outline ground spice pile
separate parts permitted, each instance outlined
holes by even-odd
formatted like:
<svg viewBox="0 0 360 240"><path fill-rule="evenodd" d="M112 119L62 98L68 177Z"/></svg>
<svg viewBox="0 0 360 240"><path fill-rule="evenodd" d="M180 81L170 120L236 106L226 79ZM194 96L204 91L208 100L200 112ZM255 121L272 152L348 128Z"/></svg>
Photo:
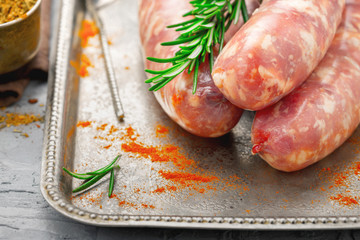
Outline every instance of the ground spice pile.
<svg viewBox="0 0 360 240"><path fill-rule="evenodd" d="M34 6L37 1L38 0L0 0L0 24L12 21L19 18L23 18L26 17L26 13Z"/></svg>
<svg viewBox="0 0 360 240"><path fill-rule="evenodd" d="M0 128L6 127L23 125L27 125L34 122L42 122L44 121L44 117L39 116L41 115L26 114L8 113L4 116L1 116L0 114Z"/></svg>

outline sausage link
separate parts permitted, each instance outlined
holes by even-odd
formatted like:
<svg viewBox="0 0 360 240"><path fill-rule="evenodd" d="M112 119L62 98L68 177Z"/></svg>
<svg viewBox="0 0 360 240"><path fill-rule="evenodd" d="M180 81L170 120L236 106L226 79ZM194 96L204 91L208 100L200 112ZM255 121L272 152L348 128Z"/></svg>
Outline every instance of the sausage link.
<svg viewBox="0 0 360 240"><path fill-rule="evenodd" d="M260 110L275 103L303 83L323 58L331 43L340 22L345 0L266 0L247 22L242 29L238 31L221 53L215 63L212 75L216 85L229 101L241 108L249 110Z"/></svg>
<svg viewBox="0 0 360 240"><path fill-rule="evenodd" d="M214 84L211 75L208 61L200 65L199 72L198 85L196 93L192 95L193 78L193 74L182 73L161 89L155 93L156 98L166 113L171 118L183 128L193 134L204 137L217 137L225 134L231 130L238 122L242 114L242 110L230 103L217 88ZM184 21L182 14L188 11L192 8L187 0L141 0L139 7L139 21L141 42L144 50L144 55L159 58L168 58L173 56L178 49L178 46L166 47L162 47L160 43L173 40L180 34L172 29L166 29L166 25L175 24ZM156 70L163 70L171 66L170 64L155 63L145 60L145 68ZM250 0L248 5L252 12L258 5L256 0ZM229 29L228 33L234 34L240 26L240 24ZM227 40L230 36L227 33Z"/></svg>
<svg viewBox="0 0 360 240"><path fill-rule="evenodd" d="M306 82L290 94L274 105L256 113L252 129L253 152L257 153L274 168L287 172L299 170L322 159L331 153L350 137L360 122L360 4L359 0L357 4L352 0L353 4L347 3L342 22L330 47L325 57Z"/></svg>

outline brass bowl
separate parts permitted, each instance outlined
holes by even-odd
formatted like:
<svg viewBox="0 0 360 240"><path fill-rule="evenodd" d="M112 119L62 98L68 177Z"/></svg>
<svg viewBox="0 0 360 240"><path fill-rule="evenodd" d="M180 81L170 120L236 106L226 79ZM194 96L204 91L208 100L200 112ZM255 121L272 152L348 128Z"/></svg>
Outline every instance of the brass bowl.
<svg viewBox="0 0 360 240"><path fill-rule="evenodd" d="M40 30L41 0L37 0L34 6L26 13L26 17L22 18L16 19L12 21L0 24L0 75L17 69L23 66L31 60L36 54L38 50L40 42Z"/></svg>

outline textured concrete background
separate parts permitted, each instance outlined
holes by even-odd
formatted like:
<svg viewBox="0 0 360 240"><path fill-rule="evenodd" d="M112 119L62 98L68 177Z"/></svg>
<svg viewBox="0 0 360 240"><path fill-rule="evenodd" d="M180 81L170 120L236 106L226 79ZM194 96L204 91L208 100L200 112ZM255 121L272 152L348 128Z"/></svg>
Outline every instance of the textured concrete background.
<svg viewBox="0 0 360 240"><path fill-rule="evenodd" d="M40 192L40 170L43 130L44 125L42 122L39 129L35 124L24 126L5 128L0 130L0 239L118 239L141 240L162 240L171 239L182 240L209 239L213 240L248 239L334 239L342 240L355 239L360 239L360 231L271 231L233 231L166 229L136 228L107 228L90 226L78 223L64 217L51 208L43 198ZM46 96L47 86L46 82L33 81L27 89L21 102L5 110L0 110L0 116L6 112L29 113L44 115L45 108ZM40 101L36 104L30 104L26 101L31 98L36 98ZM24 137L19 133L14 132L14 128L28 134L28 138Z"/></svg>

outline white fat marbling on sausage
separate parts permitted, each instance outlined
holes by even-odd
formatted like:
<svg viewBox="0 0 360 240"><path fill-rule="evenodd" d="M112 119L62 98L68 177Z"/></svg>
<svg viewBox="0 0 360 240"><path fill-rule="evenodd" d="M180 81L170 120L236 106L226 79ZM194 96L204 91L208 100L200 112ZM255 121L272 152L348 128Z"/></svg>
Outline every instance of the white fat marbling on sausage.
<svg viewBox="0 0 360 240"><path fill-rule="evenodd" d="M148 42L153 35L158 34L159 34L164 27L165 25L162 18L159 16L156 15L151 17L155 19L152 19L150 22L147 28L145 35L145 42Z"/></svg>
<svg viewBox="0 0 360 240"><path fill-rule="evenodd" d="M290 9L295 10L299 12L304 12L308 13L310 9L318 9L320 12L320 9L319 9L314 5L313 1L301 1L295 0L289 1L285 0L287 1L280 1L282 2L290 8Z"/></svg>
<svg viewBox="0 0 360 240"><path fill-rule="evenodd" d="M334 73L334 71L332 67L324 67L316 71L316 75L323 80L325 80L329 73L332 73L330 72Z"/></svg>
<svg viewBox="0 0 360 240"><path fill-rule="evenodd" d="M298 155L296 161L301 163L302 162L306 161L306 160L308 157L309 152L304 150L302 150Z"/></svg>
<svg viewBox="0 0 360 240"><path fill-rule="evenodd" d="M223 72L217 72L213 74L214 77L213 78L214 82L217 86L219 88L223 88L223 84L224 80L227 78L227 75L225 71L221 71Z"/></svg>
<svg viewBox="0 0 360 240"><path fill-rule="evenodd" d="M360 71L360 65L353 59L347 56L344 56L344 59L347 60L348 63L352 65L353 65L353 66L355 69ZM360 46L360 40L358 45L357 43L355 44Z"/></svg>
<svg viewBox="0 0 360 240"><path fill-rule="evenodd" d="M275 108L274 107L274 111L273 116L276 118L280 116L280 109L282 104L277 104Z"/></svg>
<svg viewBox="0 0 360 240"><path fill-rule="evenodd" d="M332 99L331 99L327 96L324 97L323 105L320 107L326 112L324 113L331 114L335 111L336 102Z"/></svg>
<svg viewBox="0 0 360 240"><path fill-rule="evenodd" d="M303 132L307 132L309 129L310 128L306 126L304 127L300 127L299 131L303 133Z"/></svg>
<svg viewBox="0 0 360 240"><path fill-rule="evenodd" d="M320 130L324 130L326 128L326 124L324 120L317 119L314 125L314 128L318 128Z"/></svg>
<svg viewBox="0 0 360 240"><path fill-rule="evenodd" d="M347 131L348 131L351 125L352 119L351 115L349 113L345 113L343 117L343 122L342 120L343 126L343 128Z"/></svg>
<svg viewBox="0 0 360 240"><path fill-rule="evenodd" d="M199 97L197 95L193 95L189 98L188 103L191 105L189 106L195 107L199 107L201 104Z"/></svg>
<svg viewBox="0 0 360 240"><path fill-rule="evenodd" d="M262 49L268 49L272 44L272 36L269 34L265 36L263 40L261 45Z"/></svg>
<svg viewBox="0 0 360 240"><path fill-rule="evenodd" d="M316 52L317 44L316 40L314 36L311 32L305 31L300 31L300 37L302 38L305 50L306 49L308 49L308 51L303 51L303 62L306 63L307 63L309 69L312 68L313 63L310 61L308 61L309 57L308 56L313 54Z"/></svg>
<svg viewBox="0 0 360 240"><path fill-rule="evenodd" d="M185 81L177 81L175 82L177 91L186 91L187 87L187 82Z"/></svg>
<svg viewBox="0 0 360 240"><path fill-rule="evenodd" d="M338 145L340 144L341 139L341 135L339 134L337 134L334 140L335 144Z"/></svg>
<svg viewBox="0 0 360 240"><path fill-rule="evenodd" d="M235 43L234 45L230 45L229 44L228 49L227 51L223 53L223 56L227 58L230 58L237 54L238 50L237 46Z"/></svg>

